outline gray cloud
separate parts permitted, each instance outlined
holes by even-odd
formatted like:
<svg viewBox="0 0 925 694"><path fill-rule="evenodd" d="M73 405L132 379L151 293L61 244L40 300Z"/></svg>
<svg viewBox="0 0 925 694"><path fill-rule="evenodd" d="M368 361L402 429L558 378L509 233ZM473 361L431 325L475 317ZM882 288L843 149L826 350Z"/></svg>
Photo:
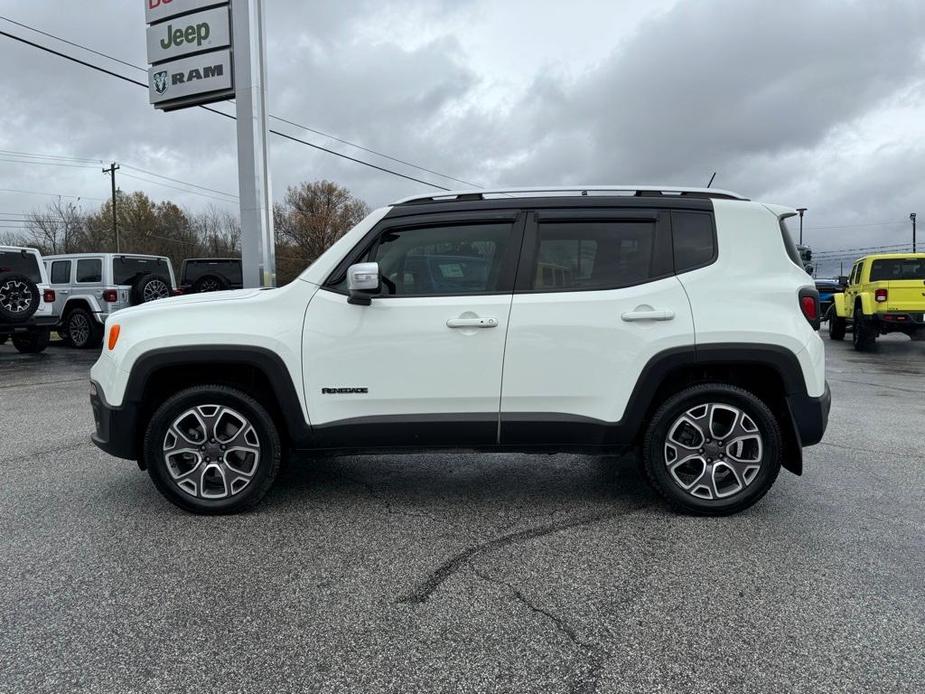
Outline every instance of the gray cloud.
<svg viewBox="0 0 925 694"><path fill-rule="evenodd" d="M663 2L647 15L604 1L593 17L585 10L572 17L556 3L531 2L530 30L499 30L491 23L501 10L489 1L412 0L394 3L273 1L268 3L271 111L470 181L512 184L642 182L701 185L717 169L717 184L760 198L810 207L806 228L893 220L893 227L819 230L815 242L821 248L853 247L873 238L887 242L907 237L902 221L923 199L923 74L921 36L925 27L925 7L911 0L876 3L828 0ZM236 191L234 124L200 110L163 115L148 107L144 91L2 39L0 148L117 160L223 190ZM8 1L1 13L144 65L142 4L108 0L91 15L70 4ZM325 177L344 183L375 205L426 188L278 139L271 140L275 192L301 180ZM97 170L0 164L0 187L106 196L106 180ZM314 142L454 188L459 185L285 126L280 127ZM218 202L125 179L122 184L195 207ZM0 210L31 209L44 200L0 194ZM588 52L576 63L574 46L587 38ZM122 66L113 66L133 78L144 75Z"/></svg>

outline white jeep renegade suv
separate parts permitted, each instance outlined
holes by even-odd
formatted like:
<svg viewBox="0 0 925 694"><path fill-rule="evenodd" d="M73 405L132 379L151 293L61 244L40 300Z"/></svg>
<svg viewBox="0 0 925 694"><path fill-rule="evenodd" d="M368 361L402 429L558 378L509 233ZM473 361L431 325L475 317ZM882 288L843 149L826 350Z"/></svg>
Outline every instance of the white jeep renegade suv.
<svg viewBox="0 0 925 694"><path fill-rule="evenodd" d="M729 514L753 505L773 484L781 466L800 475L803 447L819 442L826 426L830 401L818 328L818 297L782 221L795 210L755 202L714 189L594 188L509 190L410 198L373 212L285 288L247 289L173 298L124 310L108 320L103 354L90 373L97 446L113 455L138 461L169 501L196 513L236 512L257 504L274 482L284 451L465 449L479 451L611 451L638 446L649 482L675 507L702 514Z"/></svg>

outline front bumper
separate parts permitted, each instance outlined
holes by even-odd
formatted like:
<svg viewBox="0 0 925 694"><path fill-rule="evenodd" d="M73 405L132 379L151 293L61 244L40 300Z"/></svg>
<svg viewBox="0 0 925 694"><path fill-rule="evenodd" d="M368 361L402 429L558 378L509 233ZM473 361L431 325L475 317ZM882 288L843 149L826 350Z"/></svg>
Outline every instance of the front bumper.
<svg viewBox="0 0 925 694"><path fill-rule="evenodd" d="M96 446L112 456L132 460L138 460L140 451L137 434L137 409L129 404L122 407L113 407L108 405L101 387L91 380L91 391L90 400L95 422L95 432L91 435L91 439Z"/></svg>
<svg viewBox="0 0 925 694"><path fill-rule="evenodd" d="M787 396L788 405L800 443L802 447L810 446L820 442L826 429L831 405L831 392L827 381L821 397L813 397L806 395L791 395Z"/></svg>

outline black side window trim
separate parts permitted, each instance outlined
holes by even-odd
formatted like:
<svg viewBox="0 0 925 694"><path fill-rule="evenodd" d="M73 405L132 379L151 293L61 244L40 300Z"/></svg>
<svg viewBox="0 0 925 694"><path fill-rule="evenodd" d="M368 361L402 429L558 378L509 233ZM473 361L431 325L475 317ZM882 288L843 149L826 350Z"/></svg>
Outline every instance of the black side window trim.
<svg viewBox="0 0 925 694"><path fill-rule="evenodd" d="M719 253L719 245L715 220L715 216L712 212L689 210L671 210L669 215L670 223L670 235L672 251L672 263L674 270L674 274L679 275L710 266L718 261ZM708 261L679 270L677 266L674 244L675 234L675 216L679 214L692 214L705 215L709 216L712 231L713 243L713 255Z"/></svg>
<svg viewBox="0 0 925 694"><path fill-rule="evenodd" d="M344 258L329 276L321 288L342 295L347 295L346 291L337 287L345 279L347 269L369 255L377 246L382 235L387 232L431 227L439 225L445 226L502 223L507 223L511 225L510 243L501 261L502 267L498 279L498 288L492 291L424 294L414 294L413 297L444 297L506 295L512 293L517 265L523 237L525 216L520 210L514 209L485 213L428 215L403 218L386 218L379 222ZM395 296L380 294L372 297L379 299L411 298L408 296Z"/></svg>
<svg viewBox="0 0 925 694"><path fill-rule="evenodd" d="M526 227L523 239L523 247L515 281L514 294L543 294L612 291L651 283L675 275L668 211L648 209L644 211L612 210L575 211L562 216L544 211L529 211L527 215ZM533 289L534 270L539 246L538 242L539 224L544 221L552 222L575 221L654 222L655 244L653 252L653 274L643 281L603 287L578 288L572 287L555 289L543 288Z"/></svg>

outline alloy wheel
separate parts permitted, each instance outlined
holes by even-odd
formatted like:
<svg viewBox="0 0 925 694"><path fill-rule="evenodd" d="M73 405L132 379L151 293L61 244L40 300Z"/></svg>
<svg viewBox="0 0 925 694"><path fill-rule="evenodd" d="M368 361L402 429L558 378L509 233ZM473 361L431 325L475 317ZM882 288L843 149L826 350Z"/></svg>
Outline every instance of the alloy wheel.
<svg viewBox="0 0 925 694"><path fill-rule="evenodd" d="M664 462L673 481L685 492L699 499L714 500L731 496L745 489L755 480L761 467L764 448L763 436L754 420L740 408L726 403L707 403L689 409L678 417L669 428L664 447Z"/></svg>
<svg viewBox="0 0 925 694"><path fill-rule="evenodd" d="M238 411L224 405L206 404L187 409L175 419L165 435L162 448L168 472L173 483L187 495L206 500L225 499L241 493L252 481L260 464L261 444L252 423Z"/></svg>
<svg viewBox="0 0 925 694"><path fill-rule="evenodd" d="M68 322L68 335L73 345L77 347L81 347L87 344L90 338L91 327L87 316L79 312L74 312L71 316Z"/></svg>
<svg viewBox="0 0 925 694"><path fill-rule="evenodd" d="M169 297L169 289L166 284L166 283L158 279L153 279L145 284L143 291L143 300L145 303L156 300Z"/></svg>

